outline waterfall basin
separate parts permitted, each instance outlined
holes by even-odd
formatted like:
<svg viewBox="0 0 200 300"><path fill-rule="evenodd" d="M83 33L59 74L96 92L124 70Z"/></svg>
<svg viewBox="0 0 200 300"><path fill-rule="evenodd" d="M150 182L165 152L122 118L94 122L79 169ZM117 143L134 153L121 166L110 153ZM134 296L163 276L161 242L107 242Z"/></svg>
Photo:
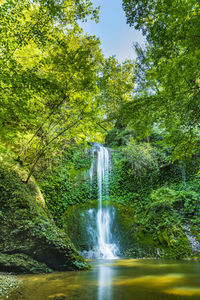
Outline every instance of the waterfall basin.
<svg viewBox="0 0 200 300"><path fill-rule="evenodd" d="M158 260L132 259L117 259L115 260L94 260L90 261L92 269L88 271L80 271L76 272L72 271L60 273L33 275L28 275L18 276L24 281L24 287L21 295L16 298L12 298L12 300L47 300L51 299L56 300L73 300L77 299L82 300L169 300L181 300L186 299L195 300L200 299L200 262Z"/></svg>

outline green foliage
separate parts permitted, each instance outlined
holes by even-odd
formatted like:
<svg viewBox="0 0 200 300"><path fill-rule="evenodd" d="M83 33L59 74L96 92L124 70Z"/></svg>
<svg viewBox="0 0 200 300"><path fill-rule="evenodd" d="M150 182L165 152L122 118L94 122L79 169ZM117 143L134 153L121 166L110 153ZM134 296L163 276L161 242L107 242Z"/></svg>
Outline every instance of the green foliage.
<svg viewBox="0 0 200 300"><path fill-rule="evenodd" d="M64 147L73 140L81 141L90 135L95 126L95 122L99 109L96 99L98 92L97 80L104 60L99 47L99 41L94 37L84 35L82 30L77 23L78 19L85 20L87 16L97 17L97 10L92 8L92 4L90 0L73 1L56 1L29 1L23 0L10 2L5 0L0 7L1 23L0 27L1 33L1 60L0 67L1 71L0 80L1 89L0 128L2 144L10 147L19 162L25 165L29 172L26 182L38 167L39 163L44 164L62 152Z"/></svg>
<svg viewBox="0 0 200 300"><path fill-rule="evenodd" d="M0 115L0 136L3 147L9 147L16 160L28 170L27 183L34 172L40 172L40 168L45 168L68 147L74 143L83 143L86 139L94 140L96 136L99 140L103 140L107 127L111 126L113 120L111 116L121 115L119 111L122 104L130 100L134 84L133 79L134 62L130 61L119 64L115 57L104 59L99 46L101 42L94 36L85 35L78 24L78 20L84 20L88 17L97 19L98 9L94 8L90 0L48 1L39 0L33 1L24 0L16 1L11 1L4 0L0 8L1 22L0 26L1 34L1 43L0 50L2 59L0 65L1 72L0 79L1 88L0 93L1 100ZM75 169L81 167L77 165Z"/></svg>
<svg viewBox="0 0 200 300"><path fill-rule="evenodd" d="M158 169L156 154L154 150L149 143L137 143L132 137L127 144L122 150L122 151L127 158L128 161L131 165L132 172L136 173L139 178L147 173L145 172L149 172L153 169Z"/></svg>
<svg viewBox="0 0 200 300"><path fill-rule="evenodd" d="M88 269L88 266L86 262L75 261L74 263L73 261L73 263L77 270L84 270Z"/></svg>
<svg viewBox="0 0 200 300"><path fill-rule="evenodd" d="M136 79L138 86L137 95L124 109L127 120L139 134L146 136L151 132L155 124L162 130L166 132L164 139L168 146L173 147L174 159L184 160L189 157L198 152L199 146L199 90L200 92L199 76L200 40L198 30L200 26L200 7L198 2L194 0L189 1L185 0L165 1L153 0L145 1L134 0L132 1L124 0L123 5L129 25L133 26L137 29L142 29L143 33L146 36L148 44L144 50L137 44L136 49L138 56L136 68Z"/></svg>
<svg viewBox="0 0 200 300"><path fill-rule="evenodd" d="M148 248L147 252L154 256L170 258L184 258L192 255L191 249L186 236L184 226L188 224L195 235L199 238L200 234L199 227L199 219L200 213L199 206L200 192L198 175L196 175L198 168L198 156L184 162L173 162L172 155L172 148L162 142L165 137L165 133L154 131L154 134L147 137L151 144L138 137L135 131L132 134L121 147L115 147L112 153L113 167L112 173L113 175L110 182L110 196L112 201L121 204L128 209L132 209L134 213L134 217L128 222L132 222L131 229L133 241L143 246ZM115 146L123 135L126 130L116 129L111 132L112 139ZM186 176L186 187L183 181L183 171ZM155 250L158 249L158 254Z"/></svg>
<svg viewBox="0 0 200 300"><path fill-rule="evenodd" d="M116 128L116 127L110 130L109 130L106 136L105 142L111 147L113 148L114 147L125 146L129 140L130 138L134 136L134 132L130 130L122 128Z"/></svg>
<svg viewBox="0 0 200 300"><path fill-rule="evenodd" d="M162 187L156 190L151 193L151 202L148 206L147 212L143 217L145 227L148 232L152 232L154 239L158 239L161 244L165 243L173 247L178 247L185 245L186 239L182 232L182 226L184 226L188 223L192 226L196 224L197 218L199 219L200 212L199 207L199 194L194 189L191 181L185 189L181 189L181 186L173 186L177 189L175 189L168 187ZM166 237L163 236L163 232L165 232ZM189 249L187 245L188 252Z"/></svg>
<svg viewBox="0 0 200 300"><path fill-rule="evenodd" d="M171 181L170 175L175 167L169 163L171 157L166 153L166 149L163 149L156 145L155 140L154 141L155 145L153 146L148 143L135 140L135 133L127 130L115 129L110 133L114 138L111 144L112 145L116 144L123 136L124 145L115 149L112 156L113 162L112 178L110 184L111 195L115 201L122 203L124 202L135 203L139 202L138 207L142 206L144 201L149 197L151 190L155 188L166 181L168 175ZM162 170L167 166L169 170L166 177L166 169ZM180 170L178 170L179 174Z"/></svg>
<svg viewBox="0 0 200 300"><path fill-rule="evenodd" d="M191 254L190 246L184 232L182 225L185 225L185 218L182 219L179 214L180 214L180 200L179 193L167 188L162 187L162 188L152 192L151 197L152 202L147 205L145 209L138 215L137 220L138 231L135 236L145 243L153 245L160 248L160 249L164 249L164 256L170 258L181 258L186 257Z"/></svg>
<svg viewBox="0 0 200 300"><path fill-rule="evenodd" d="M129 102L131 98L134 85L134 62L130 60L126 60L121 64L117 61L115 57L110 57L106 59L102 67L101 75L98 81L98 86L100 90L100 93L98 97L99 102L102 103L102 108L103 110L102 115L102 119L101 123L104 128L110 129L114 126L119 127L123 126L124 118L123 113L121 108L124 104Z"/></svg>
<svg viewBox="0 0 200 300"><path fill-rule="evenodd" d="M90 167L91 162L91 158L87 150L89 150L88 149L79 145L80 146L75 146L70 149L69 148L65 154L66 162L66 164L69 169L71 164L76 170L87 168L86 169Z"/></svg>
<svg viewBox="0 0 200 300"><path fill-rule="evenodd" d="M176 190L164 186L152 192L151 197L152 201L156 203L167 203L175 208L182 209L182 213L183 211L185 215L192 215L198 213L199 209L199 193L197 193L190 185L185 188L186 189L181 190L176 188Z"/></svg>
<svg viewBox="0 0 200 300"><path fill-rule="evenodd" d="M64 153L60 158L58 157L54 162L51 167L43 171L40 175L36 173L37 178L45 199L45 201L53 216L57 224L62 227L62 222L61 217L63 213L69 205L74 205L78 203L82 203L87 202L90 197L90 186L89 179L84 179L84 170L90 168L90 156L86 153L84 148L80 146L75 146Z"/></svg>
<svg viewBox="0 0 200 300"><path fill-rule="evenodd" d="M27 198L34 207L31 197L36 193L31 183L25 187L33 173L42 190L47 204L57 223L62 226L60 217L69 205L87 202L91 197L88 177L84 175L84 171L89 169L91 159L82 146L88 140L102 140L107 132L106 143L115 148L112 155L113 161L113 171L110 183L110 196L113 201L133 207L137 216L138 238L145 240L155 246L169 247L169 256L183 257L190 250L182 228L186 221L191 224L194 231L199 233L199 199L200 187L198 181L198 176L194 176L199 167L199 120L200 112L199 100L200 82L199 76L200 46L199 31L200 23L200 5L195 1L123 0L123 6L127 16L127 22L142 30L148 42L144 50L136 44L137 62L127 61L121 64L113 57L105 59L100 50L100 41L93 36L84 35L83 31L78 24L78 20L84 20L88 17L98 19L98 9L93 8L90 0L55 0L49 1L3 0L0 7L1 24L0 67L0 96L1 100L0 115L0 161L11 163L9 169L13 168L13 161L22 174L22 180L12 171L7 175L4 167L0 169L0 200L3 207L15 207L27 214ZM35 217L34 222L24 222L24 230L34 227L37 235L37 227L45 232L45 223ZM186 172L187 186L181 180ZM77 268L85 267L78 263ZM133 94L136 79L137 86Z"/></svg>

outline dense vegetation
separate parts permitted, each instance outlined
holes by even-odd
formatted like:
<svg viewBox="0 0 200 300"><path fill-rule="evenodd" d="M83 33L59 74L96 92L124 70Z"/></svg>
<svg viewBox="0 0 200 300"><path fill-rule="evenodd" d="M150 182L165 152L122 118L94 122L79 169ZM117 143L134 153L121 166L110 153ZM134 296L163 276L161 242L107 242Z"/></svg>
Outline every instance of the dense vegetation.
<svg viewBox="0 0 200 300"><path fill-rule="evenodd" d="M90 168L91 159L88 141L105 142L113 151L113 174L110 184L110 196L112 201L125 207L131 223L135 227L134 238L155 248L168 249L166 256L178 258L192 255L185 232L188 225L192 233L200 240L200 218L199 151L200 48L200 4L196 1L142 0L122 1L129 25L142 30L147 42L145 47L134 45L138 56L136 62L128 60L120 64L115 57L104 58L100 49L100 42L96 37L85 34L79 24L88 18L98 21L98 8L94 8L89 0L54 0L50 1L36 0L1 0L0 5L1 24L0 67L0 176L0 218L5 222L3 215L3 206L7 204L10 210L23 210L30 226L37 224L38 208L29 219L27 209L35 196L32 185L40 189L43 194L46 204L55 221L50 215L49 227L55 222L59 227L63 227L62 215L69 206L87 202L96 197L90 193L89 181L83 172ZM15 206L15 191L17 202Z"/></svg>
<svg viewBox="0 0 200 300"><path fill-rule="evenodd" d="M112 200L128 208L128 214L132 211L132 219L134 230L134 239L138 239L142 243L166 250L164 257L184 257L191 254L189 245L186 238L185 234L187 226L199 239L200 235L200 225L199 220L200 214L199 203L200 199L199 195L200 189L198 169L199 163L199 158L198 156L184 163L177 160L173 162L173 153L172 149L164 148L160 142L162 135L155 134L150 137L151 142L139 142L130 137L131 132L121 131L119 129L117 135L113 135L113 131L110 132L111 136L112 146L114 150L113 155L113 173L110 192ZM119 146L119 137L123 143ZM117 142L118 146L114 146Z"/></svg>
<svg viewBox="0 0 200 300"><path fill-rule="evenodd" d="M145 49L136 44L136 49L138 56L136 71L138 84L137 97L125 108L129 116L129 120L140 130L147 135L151 132L156 123L159 128L165 132L165 142L170 146L174 145L174 155L179 158L183 158L190 157L198 151L199 145L199 104L200 88L199 75L200 39L199 34L200 20L199 16L200 12L200 7L198 2L194 0L189 1L183 0L179 1L163 0L131 0L133 1L123 0L123 5L127 18L127 24L141 30L146 37L147 43Z"/></svg>

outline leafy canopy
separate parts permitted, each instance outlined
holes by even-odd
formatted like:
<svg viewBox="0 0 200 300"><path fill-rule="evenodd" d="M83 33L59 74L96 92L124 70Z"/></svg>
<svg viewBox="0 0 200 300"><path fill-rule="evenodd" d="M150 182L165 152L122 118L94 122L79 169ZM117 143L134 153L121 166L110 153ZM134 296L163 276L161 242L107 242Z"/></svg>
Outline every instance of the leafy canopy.
<svg viewBox="0 0 200 300"><path fill-rule="evenodd" d="M137 97L133 100L131 112L136 124L140 123L140 128L142 132L146 133L148 127L151 131L155 124L167 132L166 141L175 147L175 158L183 159L187 156L190 156L197 152L199 147L199 124L200 108L199 104L200 94L200 37L199 33L200 23L200 4L193 0L189 1L185 0L178 1L160 0L136 0L128 1L124 0L123 5L127 18L128 24L142 30L148 42L145 50L136 45L138 55L136 80L138 84Z"/></svg>

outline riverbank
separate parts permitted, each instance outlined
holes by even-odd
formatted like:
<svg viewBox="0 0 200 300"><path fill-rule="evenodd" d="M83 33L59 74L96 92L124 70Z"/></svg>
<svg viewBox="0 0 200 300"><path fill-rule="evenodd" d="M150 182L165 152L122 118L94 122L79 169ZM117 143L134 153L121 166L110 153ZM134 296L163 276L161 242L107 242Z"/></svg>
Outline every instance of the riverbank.
<svg viewBox="0 0 200 300"><path fill-rule="evenodd" d="M1 273L0 276L0 300L9 299L13 294L18 292L20 289L22 285L22 281L21 280L16 278L16 277L5 273Z"/></svg>

